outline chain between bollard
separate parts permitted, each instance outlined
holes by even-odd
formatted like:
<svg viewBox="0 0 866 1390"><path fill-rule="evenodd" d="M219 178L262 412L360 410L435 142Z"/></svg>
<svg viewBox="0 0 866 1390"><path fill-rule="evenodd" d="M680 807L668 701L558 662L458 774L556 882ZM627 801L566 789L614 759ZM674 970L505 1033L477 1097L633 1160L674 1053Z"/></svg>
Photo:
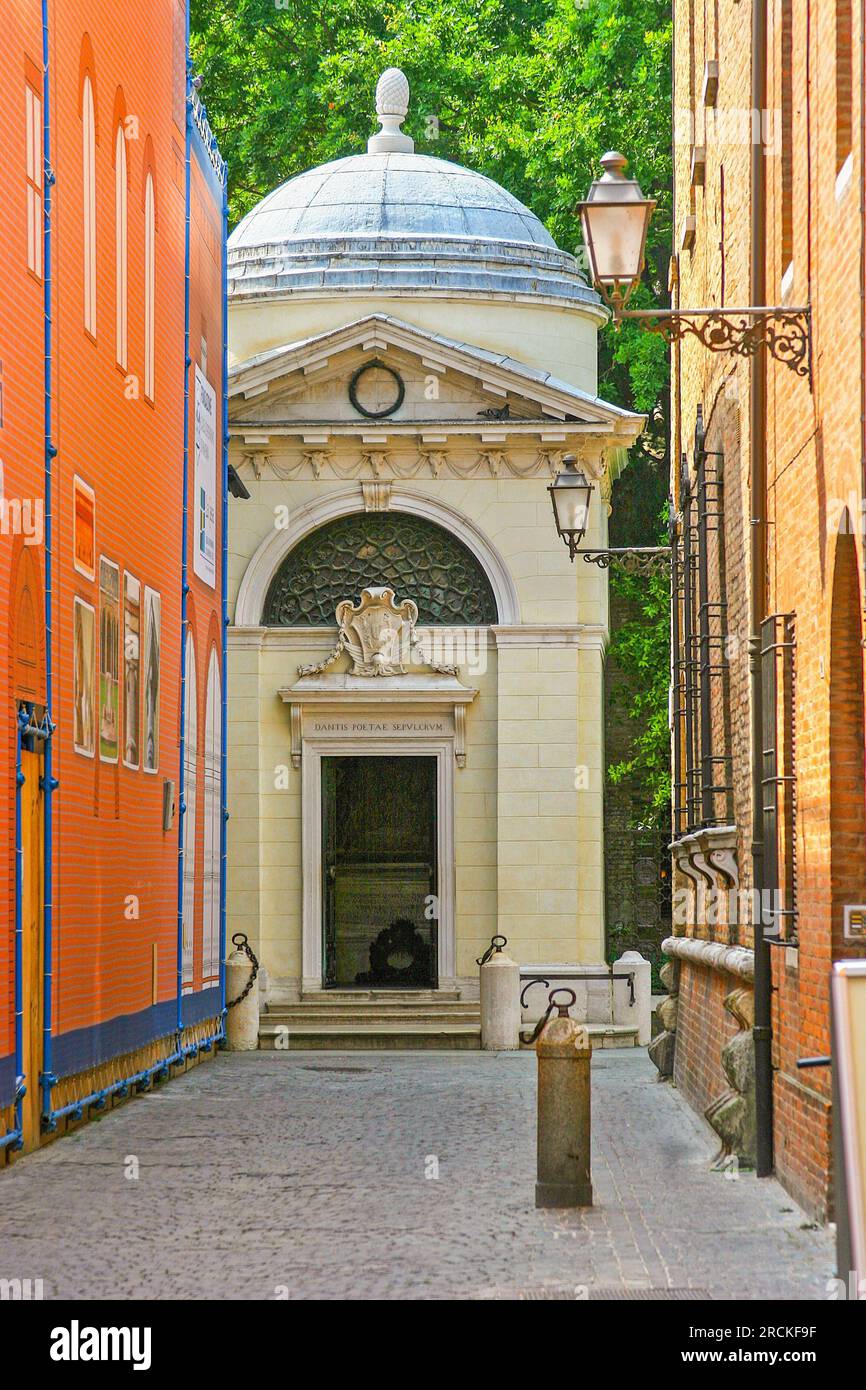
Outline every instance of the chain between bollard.
<svg viewBox="0 0 866 1390"><path fill-rule="evenodd" d="M576 1003L576 992L566 987L558 987L551 990L548 996L549 1001L547 1009L543 1016L538 1020L531 1034L521 1032L520 1039L523 1044L530 1045L537 1040L555 1007L559 1017L568 1017L570 1008ZM569 994L571 998L567 1004L555 1003L556 994ZM520 1000L524 1003L523 997L530 985L526 985ZM547 983L546 981L534 980L529 984L540 983Z"/></svg>
<svg viewBox="0 0 866 1390"><path fill-rule="evenodd" d="M539 984L544 986L549 989L550 987L550 981L536 977L529 980L523 988L520 997L520 1003L521 1009L526 1008L526 999L528 992L534 985Z"/></svg>
<svg viewBox="0 0 866 1390"><path fill-rule="evenodd" d="M485 952L480 958L476 958L476 964L480 966L484 965L494 954L502 951L507 944L507 938L503 935L497 935L492 936L490 945Z"/></svg>
<svg viewBox="0 0 866 1390"><path fill-rule="evenodd" d="M227 1002L226 1009L234 1008L244 1000L250 992L259 972L259 963L252 949L249 944L247 935L242 932L236 932L232 937L232 944L239 950L244 952L250 960L253 967L248 981L242 993L234 1000Z"/></svg>

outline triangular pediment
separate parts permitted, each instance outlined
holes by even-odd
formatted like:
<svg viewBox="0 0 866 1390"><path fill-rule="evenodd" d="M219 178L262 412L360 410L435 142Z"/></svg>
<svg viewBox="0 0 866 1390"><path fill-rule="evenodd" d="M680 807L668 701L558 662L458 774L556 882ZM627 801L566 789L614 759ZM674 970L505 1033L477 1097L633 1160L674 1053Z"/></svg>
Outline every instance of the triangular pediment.
<svg viewBox="0 0 866 1390"><path fill-rule="evenodd" d="M612 444L628 445L642 429L643 419L538 369L501 354L435 334L387 315L375 314L299 342L290 343L236 364L229 375L230 421L233 432L359 427L362 431L424 429L537 432L563 427L569 431L606 435Z"/></svg>

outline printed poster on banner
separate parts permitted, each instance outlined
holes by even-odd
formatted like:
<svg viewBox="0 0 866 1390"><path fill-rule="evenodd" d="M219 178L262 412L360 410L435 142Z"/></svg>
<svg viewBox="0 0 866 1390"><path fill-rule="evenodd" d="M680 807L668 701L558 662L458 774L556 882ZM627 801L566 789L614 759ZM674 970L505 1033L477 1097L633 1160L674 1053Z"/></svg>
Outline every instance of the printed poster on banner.
<svg viewBox="0 0 866 1390"><path fill-rule="evenodd" d="M216 587L216 513L217 491L216 459L217 425L216 393L196 364L195 372L194 477L194 572L211 587Z"/></svg>

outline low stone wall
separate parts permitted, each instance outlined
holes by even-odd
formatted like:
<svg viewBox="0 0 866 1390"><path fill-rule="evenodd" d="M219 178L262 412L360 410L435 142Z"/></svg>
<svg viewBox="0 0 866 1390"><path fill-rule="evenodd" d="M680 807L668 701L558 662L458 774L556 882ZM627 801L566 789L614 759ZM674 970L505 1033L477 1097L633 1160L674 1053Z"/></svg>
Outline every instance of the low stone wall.
<svg viewBox="0 0 866 1390"><path fill-rule="evenodd" d="M533 1027L547 1007L550 990L556 988L572 989L576 997L570 1015L577 1021L588 1024L607 1024L637 1029L637 1045L648 1045L651 1037L652 1003L651 964L637 951L627 951L609 968L602 962L595 964L563 964L520 966L520 987L526 999L522 1007L522 1024ZM531 988L526 987L534 980L546 982ZM628 975L633 975L633 995L628 982Z"/></svg>
<svg viewBox="0 0 866 1390"><path fill-rule="evenodd" d="M716 1162L720 1165L728 1163L732 1154L743 1164L752 1165L755 1154L754 1050L752 1034L754 955L750 949L684 937L671 937L663 942L663 951L671 958L663 968L663 979L670 992L658 1009L664 1029L651 1043L649 1053L663 1077L672 1077L694 1108L702 1112L720 1138L721 1146Z"/></svg>

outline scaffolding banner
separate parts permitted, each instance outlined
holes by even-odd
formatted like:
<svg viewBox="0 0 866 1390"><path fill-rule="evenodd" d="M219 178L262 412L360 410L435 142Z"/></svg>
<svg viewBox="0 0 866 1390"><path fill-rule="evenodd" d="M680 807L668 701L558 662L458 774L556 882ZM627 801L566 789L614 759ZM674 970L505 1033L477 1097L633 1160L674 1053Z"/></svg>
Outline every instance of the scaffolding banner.
<svg viewBox="0 0 866 1390"><path fill-rule="evenodd" d="M195 372L194 505L194 572L212 588L216 583L216 521L217 487L216 461L217 447L217 407L216 394L197 364Z"/></svg>

